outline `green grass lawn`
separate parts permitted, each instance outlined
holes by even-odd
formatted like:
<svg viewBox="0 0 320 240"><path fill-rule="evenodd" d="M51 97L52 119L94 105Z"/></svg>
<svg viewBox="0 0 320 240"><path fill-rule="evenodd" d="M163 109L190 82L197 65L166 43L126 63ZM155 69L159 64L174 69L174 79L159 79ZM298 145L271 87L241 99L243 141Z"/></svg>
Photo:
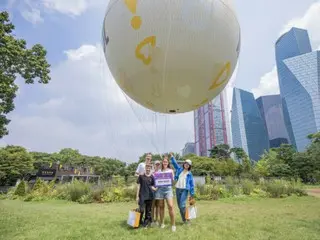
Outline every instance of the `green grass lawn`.
<svg viewBox="0 0 320 240"><path fill-rule="evenodd" d="M312 197L292 197L282 199L248 199L238 200L202 201L197 203L199 216L190 226L182 226L180 218L177 218L177 232L172 233L170 228L163 229L155 228L134 230L126 225L126 221L129 209L135 208L135 203L97 204L82 205L63 201L35 202L28 202L4 200L0 201L0 240L40 239L51 240L55 239L59 240L80 239L86 240L95 239L108 239L112 240L121 239L171 239L191 239L230 240L234 239L241 240L260 240L265 239L278 240L315 240L320 238L320 199ZM166 211L166 221L170 220Z"/></svg>

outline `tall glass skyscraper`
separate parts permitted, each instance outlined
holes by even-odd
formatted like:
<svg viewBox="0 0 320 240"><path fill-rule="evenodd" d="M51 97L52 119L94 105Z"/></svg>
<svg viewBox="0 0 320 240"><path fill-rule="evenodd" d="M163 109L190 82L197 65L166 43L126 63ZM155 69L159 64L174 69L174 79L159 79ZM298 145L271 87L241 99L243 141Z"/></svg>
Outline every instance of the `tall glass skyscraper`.
<svg viewBox="0 0 320 240"><path fill-rule="evenodd" d="M286 127L284 123L282 104L280 95L270 95L266 96L262 96L257 99L256 100L261 115L266 127L268 134L270 148L275 148L280 147L280 145L285 143L289 143L289 138Z"/></svg>
<svg viewBox="0 0 320 240"><path fill-rule="evenodd" d="M312 52L309 36L307 30L297 28L293 28L281 36L277 41L275 45L276 59L281 99L282 100L284 120L291 143L295 146L298 151L304 151L306 147L310 142L306 135L320 131L320 102L319 98L320 80L320 52L316 51Z"/></svg>
<svg viewBox="0 0 320 240"><path fill-rule="evenodd" d="M194 111L195 142L196 154L200 156L209 156L209 150L215 146L221 144L228 144L228 136L226 122L226 114L228 114L226 111L227 107L225 103L226 96L226 92L222 91L216 98L207 104Z"/></svg>
<svg viewBox="0 0 320 240"><path fill-rule="evenodd" d="M269 150L269 141L267 131L253 94L249 92L236 88L234 88L233 93L232 111L231 118L232 137L233 141L233 147L239 147L244 149L244 150L252 160L258 161L265 150Z"/></svg>

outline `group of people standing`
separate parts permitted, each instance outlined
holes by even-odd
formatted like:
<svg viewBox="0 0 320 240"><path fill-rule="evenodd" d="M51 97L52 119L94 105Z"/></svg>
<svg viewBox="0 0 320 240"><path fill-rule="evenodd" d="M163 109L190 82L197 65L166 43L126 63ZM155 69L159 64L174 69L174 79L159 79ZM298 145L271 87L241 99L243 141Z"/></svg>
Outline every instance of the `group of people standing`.
<svg viewBox="0 0 320 240"><path fill-rule="evenodd" d="M165 202L167 203L168 210L171 222L172 231L176 231L173 197L173 180L175 180L176 194L177 203L182 220L186 224L190 224L189 220L185 218L186 209L186 205L189 193L190 195L189 200L192 200L194 196L194 180L191 171L192 162L188 159L183 162L182 166L179 165L172 153L168 156L164 156L161 162L158 160L152 163L152 154L150 153L146 155L145 162L140 163L137 168L136 172L138 188L137 189L137 201L141 213L140 224L145 227L152 225L155 226L160 226L160 228L165 228L164 222ZM156 187L154 174L159 172L172 174L172 179L171 184L164 186L160 186ZM174 171L171 167L171 164L174 168ZM142 219L144 214L144 220Z"/></svg>

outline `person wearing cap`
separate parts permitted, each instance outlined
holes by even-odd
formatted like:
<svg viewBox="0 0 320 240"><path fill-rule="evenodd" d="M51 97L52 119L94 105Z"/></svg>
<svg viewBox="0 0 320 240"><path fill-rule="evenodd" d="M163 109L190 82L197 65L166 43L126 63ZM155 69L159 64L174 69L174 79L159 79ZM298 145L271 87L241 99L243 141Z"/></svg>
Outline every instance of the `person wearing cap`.
<svg viewBox="0 0 320 240"><path fill-rule="evenodd" d="M188 194L190 193L190 200L192 200L194 196L194 181L193 176L191 172L192 161L188 159L184 161L183 166L179 166L173 154L171 153L170 155L172 164L174 167L176 171L175 171L176 189L176 194L177 202L180 212L182 220L185 224L190 222L185 218L186 206L186 202L188 198Z"/></svg>
<svg viewBox="0 0 320 240"><path fill-rule="evenodd" d="M153 201L152 210L152 217L153 221L152 225L155 226L159 226L159 221L158 223L160 209L159 204L159 200L154 199ZM153 173L160 171L161 171L161 162L158 160L156 160L154 164L154 171Z"/></svg>

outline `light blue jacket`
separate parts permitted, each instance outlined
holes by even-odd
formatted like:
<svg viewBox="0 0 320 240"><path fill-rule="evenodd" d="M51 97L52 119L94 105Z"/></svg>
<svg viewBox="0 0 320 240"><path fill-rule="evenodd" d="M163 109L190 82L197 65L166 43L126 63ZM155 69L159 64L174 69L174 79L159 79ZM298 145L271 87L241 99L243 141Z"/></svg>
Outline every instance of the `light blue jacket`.
<svg viewBox="0 0 320 240"><path fill-rule="evenodd" d="M189 173L186 178L186 188L190 193L191 196L194 196L194 181L192 173L189 170ZM174 167L176 171L175 172L175 178L176 182L178 180L180 175L183 171L183 168L179 166L175 158L173 157L171 157L171 162Z"/></svg>

